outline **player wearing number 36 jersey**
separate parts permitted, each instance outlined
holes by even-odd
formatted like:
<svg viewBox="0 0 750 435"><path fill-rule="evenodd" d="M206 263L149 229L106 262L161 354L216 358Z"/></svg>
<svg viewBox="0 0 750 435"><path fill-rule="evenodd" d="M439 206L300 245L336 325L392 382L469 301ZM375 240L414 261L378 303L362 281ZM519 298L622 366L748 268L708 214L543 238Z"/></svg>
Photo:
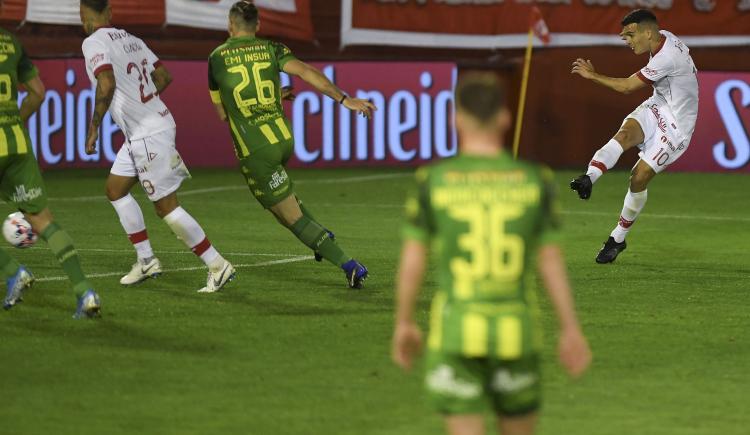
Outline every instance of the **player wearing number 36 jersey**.
<svg viewBox="0 0 750 435"><path fill-rule="evenodd" d="M82 46L89 78L96 86L96 101L86 145L86 153L95 154L99 127L107 110L125 134L126 142L119 151L106 183L107 195L118 215L121 223L137 253L138 260L120 282L124 285L131 285L159 275L162 271L160 262L155 256L149 241L142 212L138 204L129 192L138 181L155 207L157 215L163 219L173 231L210 269L206 286L200 292L216 292L234 277L235 269L212 246L198 222L179 205L176 193L183 180L191 177L175 146L175 122L169 110L159 97L171 81L170 74L144 42L126 31L110 27L111 11L107 0L82 0L80 8L82 24L88 36Z"/></svg>
<svg viewBox="0 0 750 435"><path fill-rule="evenodd" d="M316 69L296 59L286 46L254 36L259 27L258 11L254 4L240 0L232 6L229 13L229 32L231 37L211 54L209 60L209 89L220 118L228 122L242 170L249 188L261 205L267 209L303 243L314 251L318 260L325 259L342 268L350 288L361 288L368 272L364 266L343 252L334 239L333 234L318 223L297 198L285 166L295 148L289 120L285 117L281 104L282 94L279 84L279 73L283 71L299 77L349 109L368 117L375 107L367 101L347 96Z"/></svg>

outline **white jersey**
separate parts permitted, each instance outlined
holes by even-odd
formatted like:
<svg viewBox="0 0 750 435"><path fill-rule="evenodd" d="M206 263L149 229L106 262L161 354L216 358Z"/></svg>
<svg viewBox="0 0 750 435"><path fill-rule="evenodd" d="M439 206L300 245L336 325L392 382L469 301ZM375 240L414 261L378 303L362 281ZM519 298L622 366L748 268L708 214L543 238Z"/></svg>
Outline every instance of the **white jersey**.
<svg viewBox="0 0 750 435"><path fill-rule="evenodd" d="M109 111L113 119L123 131L128 140L136 140L151 136L159 132L177 127L169 110L161 100L150 74L159 64L159 60L143 41L124 30L108 27L97 30L83 41L82 49L85 60L88 75L92 83L96 85L96 77L101 71L112 70L116 81L116 89Z"/></svg>
<svg viewBox="0 0 750 435"><path fill-rule="evenodd" d="M688 47L672 33L663 30L659 32L666 38L651 56L647 66L637 72L637 76L646 83L653 85L654 89L653 98L667 105L670 109L681 132L689 139L692 135L696 124L698 109L698 89L697 70L689 53Z"/></svg>

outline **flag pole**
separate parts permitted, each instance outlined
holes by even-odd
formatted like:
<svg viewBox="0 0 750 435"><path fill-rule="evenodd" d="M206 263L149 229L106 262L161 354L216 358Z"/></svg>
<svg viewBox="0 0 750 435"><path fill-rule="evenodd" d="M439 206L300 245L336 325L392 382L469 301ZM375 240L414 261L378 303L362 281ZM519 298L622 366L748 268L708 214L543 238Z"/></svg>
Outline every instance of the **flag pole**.
<svg viewBox="0 0 750 435"><path fill-rule="evenodd" d="M533 44L533 30L530 26L528 34L528 40L525 55L520 94L514 135L513 148L513 158L517 159L520 141L520 136L523 119L530 66Z"/></svg>

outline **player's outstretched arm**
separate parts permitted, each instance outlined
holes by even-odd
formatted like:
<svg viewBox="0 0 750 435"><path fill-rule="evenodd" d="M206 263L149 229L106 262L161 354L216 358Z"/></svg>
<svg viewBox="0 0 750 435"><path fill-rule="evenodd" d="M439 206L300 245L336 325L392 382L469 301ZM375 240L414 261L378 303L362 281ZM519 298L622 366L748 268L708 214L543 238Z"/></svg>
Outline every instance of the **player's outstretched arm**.
<svg viewBox="0 0 750 435"><path fill-rule="evenodd" d="M562 254L558 246L549 244L541 247L538 254L538 265L543 281L556 312L559 321L560 331L558 349L561 362L571 376L576 377L581 375L589 366L592 356L587 342L581 330L575 311L573 299Z"/></svg>
<svg viewBox="0 0 750 435"><path fill-rule="evenodd" d="M46 91L45 87L38 75L23 84L28 93L22 103L20 110L20 114L21 118L24 123L38 110L44 100Z"/></svg>
<svg viewBox="0 0 750 435"><path fill-rule="evenodd" d="M400 265L397 280L395 325L392 343L392 358L395 363L405 370L410 369L416 356L421 352L422 344L422 333L414 319L414 314L416 302L422 283L426 266L427 250L423 243L413 240L406 240L403 245Z"/></svg>
<svg viewBox="0 0 750 435"><path fill-rule="evenodd" d="M621 93L628 94L647 85L635 73L627 78L613 78L597 73L591 61L578 58L573 63L571 73L580 75L582 77L593 81L596 83Z"/></svg>
<svg viewBox="0 0 750 435"><path fill-rule="evenodd" d="M96 142L98 138L100 125L113 99L116 87L116 83L114 74L112 70L106 70L101 72L96 76L97 80L97 86L96 90L94 111L88 132L86 146L86 154L92 154L96 152Z"/></svg>
<svg viewBox="0 0 750 435"><path fill-rule="evenodd" d="M377 108L372 103L367 100L349 97L323 74L317 69L297 59L293 59L284 64L283 70L287 73L297 76L314 87L320 92L337 101L349 109L365 116L369 118Z"/></svg>
<svg viewBox="0 0 750 435"><path fill-rule="evenodd" d="M170 73L163 65L159 65L151 74L152 80L157 90L158 94L160 94L172 83L173 79Z"/></svg>

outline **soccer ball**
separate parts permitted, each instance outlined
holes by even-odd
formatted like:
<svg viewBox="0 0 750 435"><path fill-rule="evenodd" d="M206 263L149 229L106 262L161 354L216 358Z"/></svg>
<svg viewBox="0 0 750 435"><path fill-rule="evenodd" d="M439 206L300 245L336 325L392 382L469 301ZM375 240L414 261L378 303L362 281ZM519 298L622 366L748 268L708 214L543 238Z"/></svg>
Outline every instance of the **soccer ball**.
<svg viewBox="0 0 750 435"><path fill-rule="evenodd" d="M32 227L21 212L16 212L9 215L4 221L2 230L4 238L13 246L17 248L27 248L33 246L37 239L37 235L33 232Z"/></svg>

